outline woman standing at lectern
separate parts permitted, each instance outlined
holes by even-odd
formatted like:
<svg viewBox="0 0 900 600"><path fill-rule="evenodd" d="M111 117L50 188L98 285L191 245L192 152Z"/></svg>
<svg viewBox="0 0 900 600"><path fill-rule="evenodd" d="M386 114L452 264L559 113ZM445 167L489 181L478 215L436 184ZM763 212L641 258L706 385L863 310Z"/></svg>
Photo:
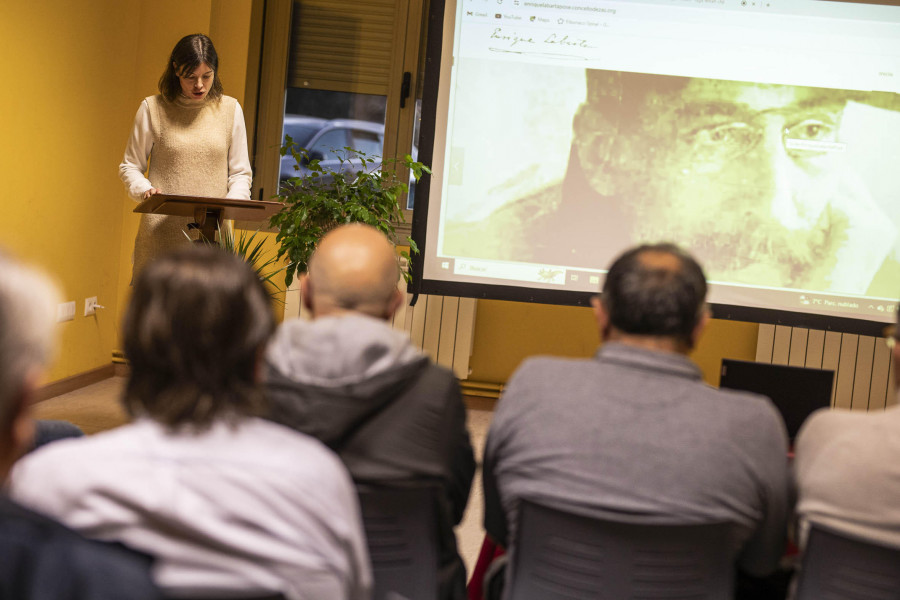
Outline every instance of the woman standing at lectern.
<svg viewBox="0 0 900 600"><path fill-rule="evenodd" d="M158 85L160 94L145 98L139 107L119 172L130 196L138 202L158 193L197 196L249 199L252 173L247 147L247 138L243 113L236 99L223 95L223 87L218 75L218 57L211 40L202 33L183 37L174 47ZM191 218L143 214L135 242L133 273L137 274L152 257L189 242L184 233Z"/></svg>

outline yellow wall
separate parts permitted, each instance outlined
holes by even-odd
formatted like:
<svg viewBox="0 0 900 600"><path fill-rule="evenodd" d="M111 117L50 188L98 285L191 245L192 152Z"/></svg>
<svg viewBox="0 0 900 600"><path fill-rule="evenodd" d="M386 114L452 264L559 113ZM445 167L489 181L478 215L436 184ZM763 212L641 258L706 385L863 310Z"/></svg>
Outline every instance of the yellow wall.
<svg viewBox="0 0 900 600"><path fill-rule="evenodd" d="M599 343L599 337L591 309L583 307L570 307L500 301L480 300L477 306L473 352L470 362L470 381L504 384L522 360L532 355L543 354L571 357L587 357L593 355ZM713 319L691 357L702 369L705 381L718 386L720 362L723 357L754 361L758 324Z"/></svg>
<svg viewBox="0 0 900 600"><path fill-rule="evenodd" d="M477 304L473 351L470 363L472 381L494 383L504 383L522 360L532 355L541 354L574 357L585 357L593 354L599 343L599 338L590 308L558 306L490 300L479 300Z"/></svg>
<svg viewBox="0 0 900 600"><path fill-rule="evenodd" d="M77 300L76 319L60 325L61 353L48 378L57 379L108 364L114 343L120 251L122 186L115 173L120 161L129 119L129 93L133 79L136 36L140 16L138 2L84 3L50 0L38 2L5 2L0 27L0 36L7 50L0 64L0 113L3 125L0 140L0 178L4 183L0 229L0 243L22 258L42 266L59 280L66 300ZM95 317L82 317L84 298L96 295L104 308Z"/></svg>
<svg viewBox="0 0 900 600"><path fill-rule="evenodd" d="M66 299L77 301L76 319L59 325L61 350L47 377L50 382L109 364L112 352L118 345L118 323L129 290L131 249L136 225L131 202L116 174L138 104L143 97L153 93L171 47L183 34L209 31L219 50L227 93L243 95L248 45L250 0L108 0L84 2L41 0L40 2L5 2L0 31L7 52L0 66L0 116L0 178L4 183L0 215L0 244L22 258L39 265L58 279ZM105 307L94 317L82 317L84 298L95 295ZM224 34L218 40L214 28Z"/></svg>

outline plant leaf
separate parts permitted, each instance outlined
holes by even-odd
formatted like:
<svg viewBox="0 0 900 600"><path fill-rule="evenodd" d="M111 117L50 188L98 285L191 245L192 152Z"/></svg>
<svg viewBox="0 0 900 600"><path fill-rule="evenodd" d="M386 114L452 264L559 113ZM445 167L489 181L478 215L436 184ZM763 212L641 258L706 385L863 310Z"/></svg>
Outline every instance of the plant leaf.
<svg viewBox="0 0 900 600"><path fill-rule="evenodd" d="M304 272L320 238L339 224L358 222L368 224L383 232L393 240L395 233L394 223L403 223L405 219L398 201L408 189L407 168L416 180L424 173L431 173L428 167L407 155L400 159L386 159L347 147L335 152L340 166L335 170L324 167L319 159L311 159L308 150L297 146L289 136L285 136L285 143L280 150L282 156L292 155L297 176L289 179L280 186L277 197L284 205L281 211L270 219L270 226L278 229L276 240L278 247L274 259L282 260L286 257L290 262L284 269L285 285L290 286L296 274ZM246 250L254 256L263 250L253 247ZM415 243L408 239L412 253L419 253ZM404 279L409 280L409 273L404 271ZM405 174L398 178L398 171Z"/></svg>

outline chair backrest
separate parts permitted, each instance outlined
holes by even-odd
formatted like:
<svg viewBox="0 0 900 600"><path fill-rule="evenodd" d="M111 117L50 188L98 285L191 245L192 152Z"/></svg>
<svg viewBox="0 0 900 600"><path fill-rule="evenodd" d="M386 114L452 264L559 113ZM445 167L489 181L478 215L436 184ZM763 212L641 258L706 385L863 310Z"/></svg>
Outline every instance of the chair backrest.
<svg viewBox="0 0 900 600"><path fill-rule="evenodd" d="M811 524L802 560L797 592L797 600L900 600L900 548L887 547L856 539L836 532L821 525Z"/></svg>
<svg viewBox="0 0 900 600"><path fill-rule="evenodd" d="M721 600L734 597L734 551L730 524L653 525L601 520L562 512L523 499L520 503L518 541L513 551L507 585L509 592L505 597L512 600L546 600L567 599L615 600L638 599Z"/></svg>
<svg viewBox="0 0 900 600"><path fill-rule="evenodd" d="M358 489L363 520L373 572L374 584L372 600L436 600L438 593L438 556L436 488L432 486L401 488L369 487L360 485Z"/></svg>

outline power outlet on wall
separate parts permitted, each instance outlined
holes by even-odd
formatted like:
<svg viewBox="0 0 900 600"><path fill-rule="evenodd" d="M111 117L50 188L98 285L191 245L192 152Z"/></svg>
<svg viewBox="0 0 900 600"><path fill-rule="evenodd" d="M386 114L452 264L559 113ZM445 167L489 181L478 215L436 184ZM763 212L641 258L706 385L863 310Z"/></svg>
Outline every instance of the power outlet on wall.
<svg viewBox="0 0 900 600"><path fill-rule="evenodd" d="M84 316L94 315L98 306L98 300L96 296L85 299L84 308Z"/></svg>

